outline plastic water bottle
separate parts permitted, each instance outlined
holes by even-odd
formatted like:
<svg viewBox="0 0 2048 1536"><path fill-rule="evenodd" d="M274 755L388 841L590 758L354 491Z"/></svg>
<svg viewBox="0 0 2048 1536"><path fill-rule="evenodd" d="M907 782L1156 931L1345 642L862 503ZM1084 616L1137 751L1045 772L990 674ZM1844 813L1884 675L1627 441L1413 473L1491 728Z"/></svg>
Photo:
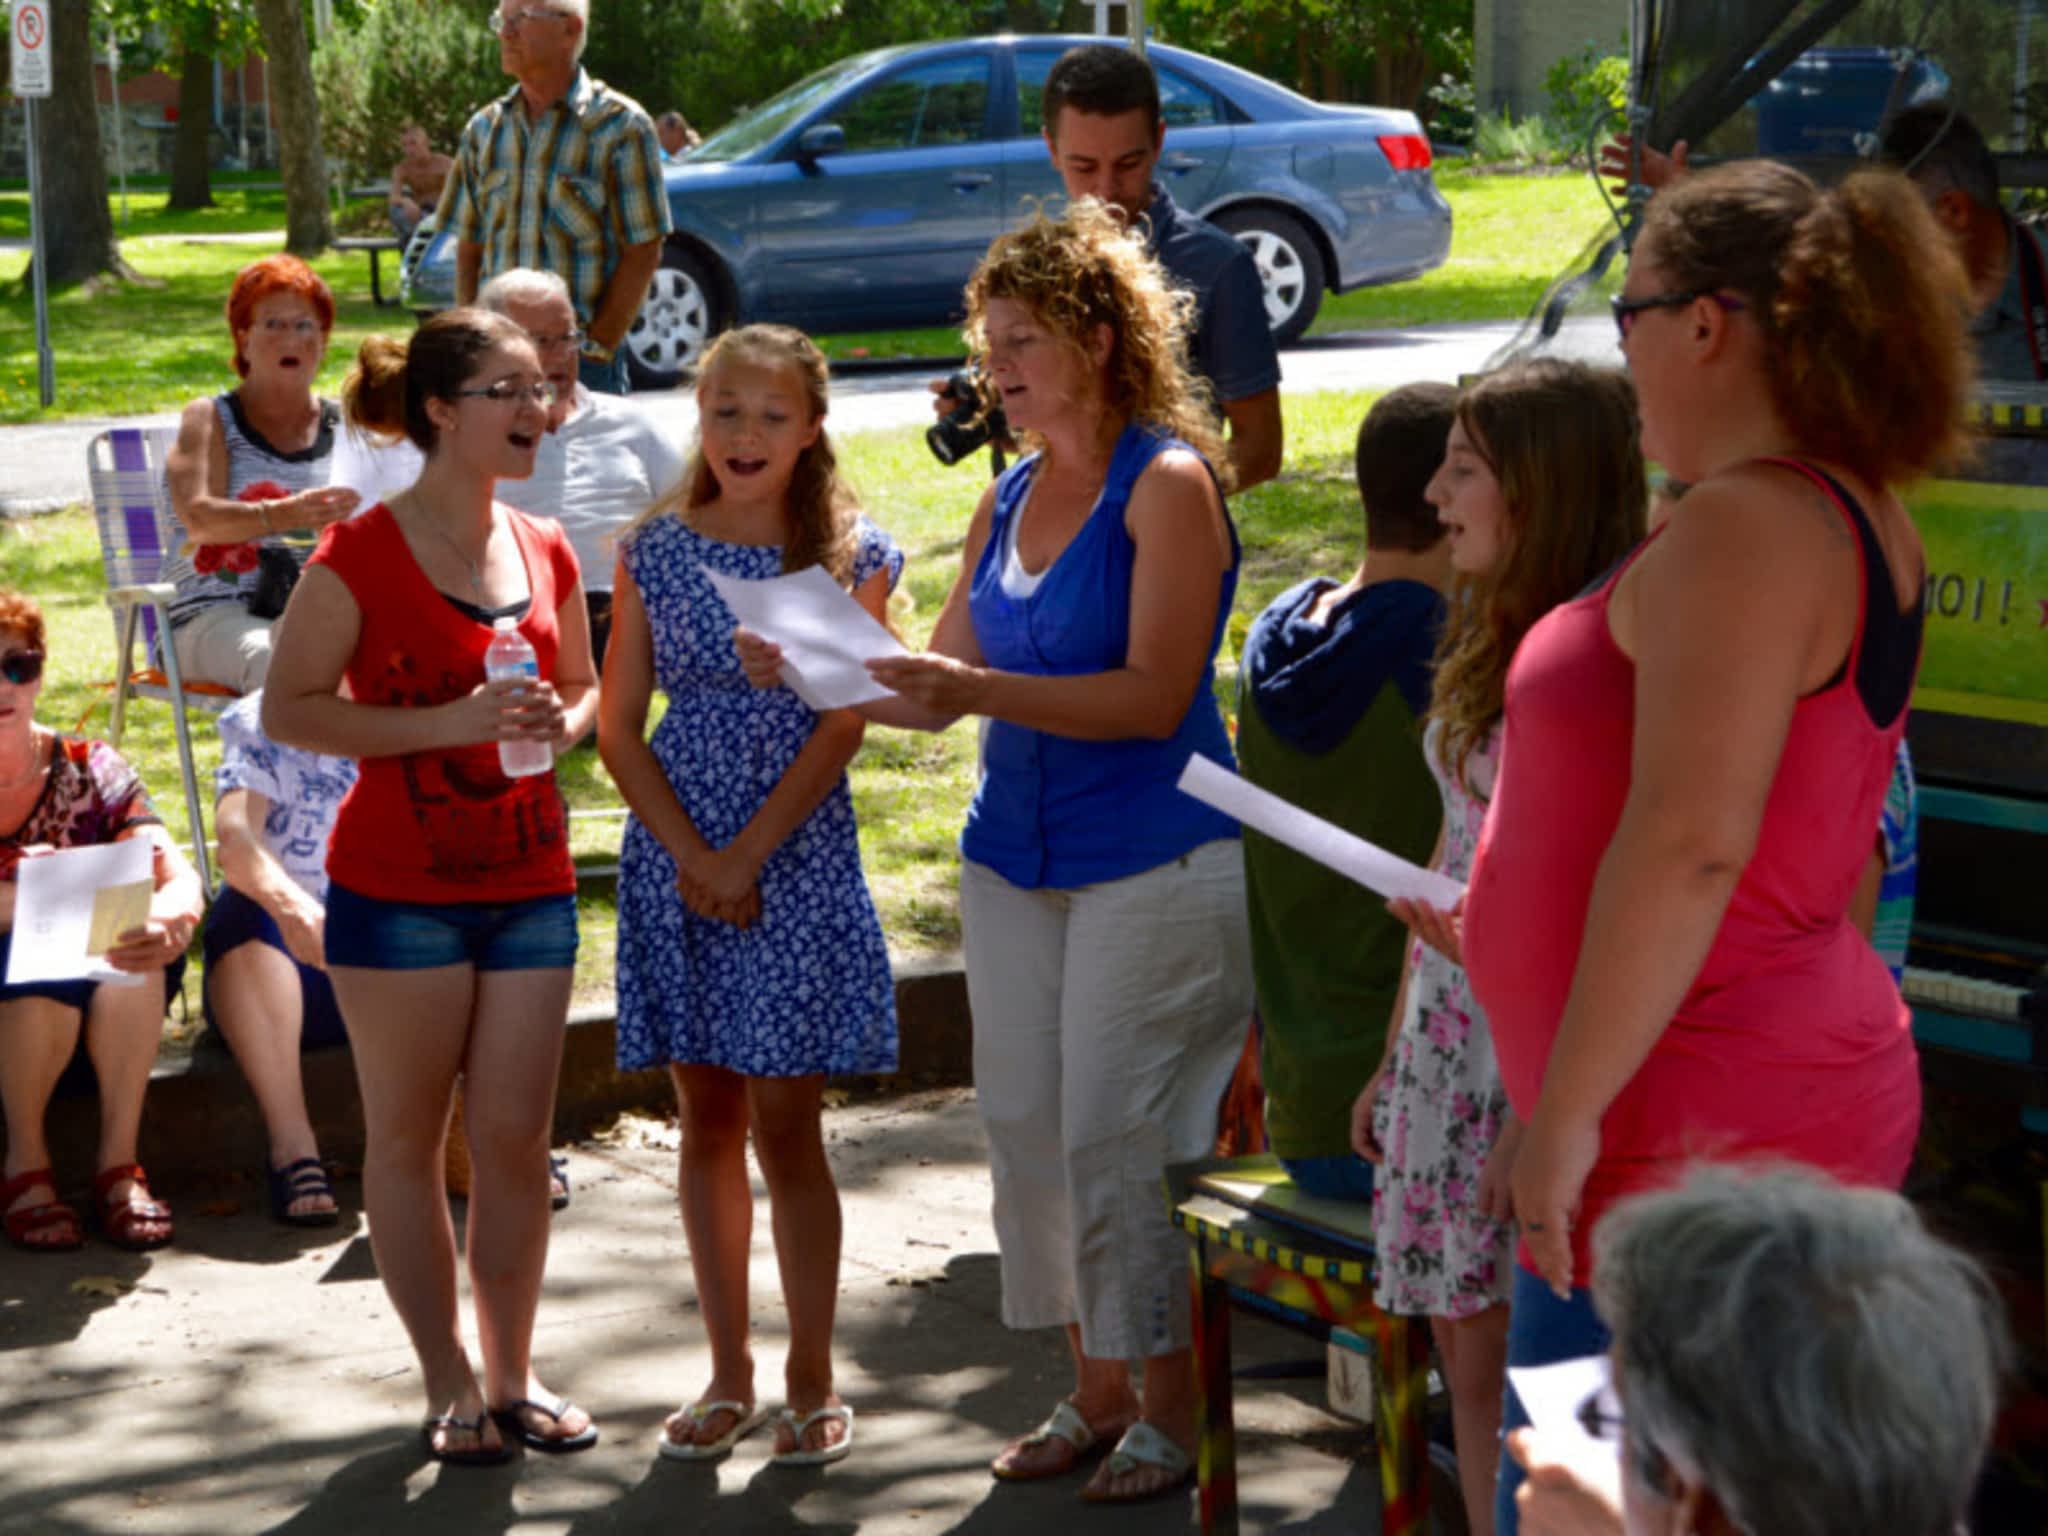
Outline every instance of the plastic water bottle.
<svg viewBox="0 0 2048 1536"><path fill-rule="evenodd" d="M485 653L485 674L490 681L511 679L526 683L537 683L539 679L537 656L531 645L518 629L516 620L508 616L495 620L493 637ZM554 757L552 743L543 740L523 739L501 739L498 743L501 770L510 779L548 772L552 768Z"/></svg>

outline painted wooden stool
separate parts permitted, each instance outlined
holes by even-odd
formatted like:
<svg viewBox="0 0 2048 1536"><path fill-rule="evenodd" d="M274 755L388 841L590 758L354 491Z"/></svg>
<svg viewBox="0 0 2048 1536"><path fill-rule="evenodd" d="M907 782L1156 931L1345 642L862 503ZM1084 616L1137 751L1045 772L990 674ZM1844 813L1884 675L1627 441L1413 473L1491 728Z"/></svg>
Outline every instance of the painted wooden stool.
<svg viewBox="0 0 2048 1536"><path fill-rule="evenodd" d="M1381 1536L1421 1536L1429 1530L1429 1452L1427 1434L1428 1331L1420 1320L1381 1313L1373 1302L1370 1208L1308 1197L1295 1189L1274 1157L1194 1162L1169 1169L1166 1180L1175 1223L1189 1238L1198 1383L1200 1512L1203 1536L1238 1536L1231 1358L1231 1308L1240 1306L1372 1359L1382 1498Z"/></svg>

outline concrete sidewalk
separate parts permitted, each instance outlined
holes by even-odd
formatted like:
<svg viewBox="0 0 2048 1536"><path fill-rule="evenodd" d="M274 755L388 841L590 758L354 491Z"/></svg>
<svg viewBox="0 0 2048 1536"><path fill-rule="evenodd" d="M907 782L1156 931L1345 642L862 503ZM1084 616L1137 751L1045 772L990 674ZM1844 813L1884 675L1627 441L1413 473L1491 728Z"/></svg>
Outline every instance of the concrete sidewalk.
<svg viewBox="0 0 2048 1536"><path fill-rule="evenodd" d="M1149 1536L1196 1527L1193 1493L1123 1510L1084 1505L1075 1479L1025 1486L995 1484L984 1468L1007 1438L1036 1422L1071 1383L1059 1337L1002 1328L984 1143L970 1091L947 1089L828 1110L827 1135L847 1208L838 1341L841 1391L859 1411L854 1455L822 1472L768 1468L762 1435L721 1466L699 1469L656 1457L661 1418L700 1390L710 1370L673 1197L674 1155L646 1122L622 1143L572 1149L576 1202L557 1218L535 1354L546 1381L591 1408L605 1437L593 1452L482 1470L434 1467L419 1452L420 1395L410 1349L377 1281L353 1180L341 1186L345 1225L307 1234L271 1225L253 1188L173 1188L180 1242L152 1256L127 1255L94 1240L79 1254L40 1257L0 1248L0 1353L7 1379L9 1453L0 1460L0 1533L356 1533L465 1532L940 1533ZM1321 1380L1239 1386L1239 1483L1246 1531L1355 1532L1377 1529L1377 1475L1368 1434L1321 1409ZM753 1274L761 1397L778 1398L783 1324L766 1221L756 1222ZM1239 1320L1240 1363L1315 1355L1318 1348L1268 1325Z"/></svg>

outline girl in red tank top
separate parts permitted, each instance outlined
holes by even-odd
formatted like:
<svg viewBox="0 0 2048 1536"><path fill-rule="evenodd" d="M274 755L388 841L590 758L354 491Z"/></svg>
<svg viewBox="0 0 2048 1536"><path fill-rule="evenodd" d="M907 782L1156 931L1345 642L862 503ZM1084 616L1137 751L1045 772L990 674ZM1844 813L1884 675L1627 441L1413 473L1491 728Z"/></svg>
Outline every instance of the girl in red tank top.
<svg viewBox="0 0 2048 1536"><path fill-rule="evenodd" d="M586 1412L543 1389L531 1365L532 1334L548 1240L548 1137L576 944L574 880L553 771L508 778L498 753L505 740L546 741L559 752L591 728L597 700L586 607L573 555L558 526L496 504L495 480L530 475L552 395L529 337L507 318L458 308L424 323L408 344L370 337L343 391L351 419L382 435L406 434L427 456L419 481L388 503L327 531L281 622L262 712L265 731L281 742L362 760L360 776L339 811L330 849L325 955L354 1055L366 1122L365 1205L380 1277L417 1350L426 1392L425 1449L435 1460L466 1465L507 1460L517 1441L547 1451L581 1450L597 1440ZM443 1145L458 1073L473 1164L467 1242L484 1368L480 1382L460 1342L454 1244L442 1179ZM505 619L529 642L539 666L535 680L485 681L484 652Z"/></svg>
<svg viewBox="0 0 2048 1536"><path fill-rule="evenodd" d="M1652 204L1615 315L1640 396L1645 453L1693 487L1664 528L1600 590L1551 614L1532 630L1509 673L1501 785L1483 835L1464 911L1465 962L1491 1019L1509 1098L1528 1121L1512 1182L1524 1243L1510 1339L1511 1367L1583 1352L1597 1329L1587 1292L1589 1233L1600 1212L1624 1192L1672 1179L1687 1158L1787 1158L1817 1163L1855 1181L1898 1184L1918 1125L1918 1081L1908 1018L1884 966L1847 917L1898 743L1919 648L1920 543L1890 486L1921 474L1956 445L1969 369L1959 272L1944 240L1903 178L1864 173L1825 194L1789 167L1754 161L1693 177ZM1513 1533L1516 1475L1503 1469L1498 1529Z"/></svg>

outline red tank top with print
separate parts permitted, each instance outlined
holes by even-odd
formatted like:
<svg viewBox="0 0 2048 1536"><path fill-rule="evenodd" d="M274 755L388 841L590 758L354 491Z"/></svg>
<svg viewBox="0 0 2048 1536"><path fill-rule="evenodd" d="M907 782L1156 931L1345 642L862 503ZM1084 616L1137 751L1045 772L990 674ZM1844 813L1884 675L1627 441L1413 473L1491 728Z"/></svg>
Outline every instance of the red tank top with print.
<svg viewBox="0 0 2048 1536"><path fill-rule="evenodd" d="M1577 1283L1590 1278L1590 1236L1603 1211L1629 1193L1674 1182L1690 1159L1788 1160L1817 1166L1851 1182L1896 1187L1903 1181L1919 1125L1920 1087L1909 1014L1885 965L1847 916L1852 894L1873 849L1918 654L1918 605L1898 622L1912 624L1894 719L1874 722L1859 687L1873 588L1893 589L1867 521L1838 485L1802 465L1785 463L1823 488L1855 533L1865 592L1848 661L1834 682L1797 702L1749 865L1744 869L1703 966L1647 1059L1603 1118L1600 1153L1572 1231ZM1507 673L1501 771L1474 865L1465 911L1463 959L1490 1024L1505 1087L1519 1116L1533 1113L1580 951L1593 881L1629 793L1636 669L1609 633L1607 604L1626 563L1594 591L1549 613L1528 632Z"/></svg>
<svg viewBox="0 0 2048 1536"><path fill-rule="evenodd" d="M367 760L338 812L327 861L329 876L351 891L381 900L426 903L504 903L575 891L564 806L552 772L511 780L501 773L496 742ZM464 696L481 684L492 627L454 607L418 566L389 508L381 505L326 530L310 564L326 566L346 583L361 613L361 632L345 674L357 702L377 706L430 707ZM504 508L525 564L532 601L518 628L535 650L541 678L553 678L559 644L558 607L578 575L574 555L558 525Z"/></svg>

